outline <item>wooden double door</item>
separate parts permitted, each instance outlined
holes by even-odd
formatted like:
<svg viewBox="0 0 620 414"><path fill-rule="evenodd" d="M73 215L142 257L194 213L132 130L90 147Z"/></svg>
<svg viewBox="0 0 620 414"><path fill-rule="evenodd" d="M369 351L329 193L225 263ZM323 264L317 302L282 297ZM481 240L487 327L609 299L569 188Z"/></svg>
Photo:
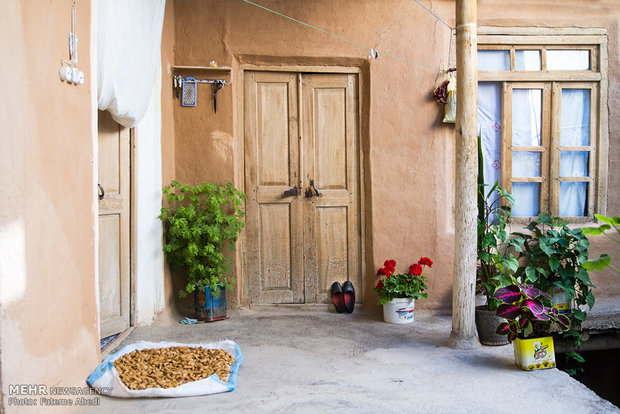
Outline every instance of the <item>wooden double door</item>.
<svg viewBox="0 0 620 414"><path fill-rule="evenodd" d="M331 283L350 280L358 292L357 301L361 299L362 286L361 245L359 113L358 78L356 74L316 74L273 72L245 72L244 91L245 174L247 199L245 272L249 287L250 302L256 304L293 303L328 303Z"/></svg>

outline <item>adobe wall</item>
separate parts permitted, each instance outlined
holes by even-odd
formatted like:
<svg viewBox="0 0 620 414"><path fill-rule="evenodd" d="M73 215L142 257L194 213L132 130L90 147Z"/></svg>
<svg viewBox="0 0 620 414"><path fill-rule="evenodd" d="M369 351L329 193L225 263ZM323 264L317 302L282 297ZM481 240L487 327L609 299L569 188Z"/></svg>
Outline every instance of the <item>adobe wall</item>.
<svg viewBox="0 0 620 414"><path fill-rule="evenodd" d="M29 406L21 409L6 404L9 396L9 386L17 384L43 384L47 386L84 386L86 377L99 362L99 331L95 274L96 183L92 172L95 158L93 139L96 134L96 113L93 120L92 84L90 42L91 3L86 0L76 0L76 26L79 39L79 69L85 73L85 84L77 86L63 82L58 78L61 58L68 59L68 34L71 29L71 0L61 0L52 2L12 1L3 3L3 11L0 15L0 49L7 60L0 70L3 98L0 102L0 117L2 148L0 152L0 177L2 189L0 200L0 320L1 377L4 408L9 412L33 412ZM69 412L67 406L54 409L46 407L45 412Z"/></svg>
<svg viewBox="0 0 620 414"><path fill-rule="evenodd" d="M241 63L360 66L365 93L361 100L366 116L362 120L362 144L365 156L366 248L365 306L372 309L376 297L372 291L376 271L386 259L394 258L400 271L422 256L431 257L436 264L427 273L429 280L429 299L420 307L450 308L454 250L454 127L441 124L442 110L432 98L431 92L438 82L438 70L447 68L450 31L414 2L408 0L376 1L343 0L336 2L325 0L312 1L262 0L260 4L379 51L379 60L367 60L367 50L239 1L175 0L175 65L208 65L211 60L233 67L238 76ZM210 95L204 88L196 109L181 108L175 100L175 165L177 179L193 183L230 180L238 184L243 181L243 154L239 154L243 131L239 130L237 107L243 88L234 83L218 93L218 112L214 115ZM610 38L610 132L620 127L618 79L618 4L613 0L598 1L595 9L585 9L582 1L546 1L547 7L537 0L479 0L479 26L592 26L608 28ZM620 179L611 173L609 184L608 214L620 215ZM454 25L454 0L424 2L450 24ZM620 295L620 284L610 278L597 276L600 285ZM611 145L610 172L618 169L620 150ZM416 64L392 58L388 54L421 63ZM616 247L604 245L604 249L620 254ZM600 251L598 240L592 250Z"/></svg>

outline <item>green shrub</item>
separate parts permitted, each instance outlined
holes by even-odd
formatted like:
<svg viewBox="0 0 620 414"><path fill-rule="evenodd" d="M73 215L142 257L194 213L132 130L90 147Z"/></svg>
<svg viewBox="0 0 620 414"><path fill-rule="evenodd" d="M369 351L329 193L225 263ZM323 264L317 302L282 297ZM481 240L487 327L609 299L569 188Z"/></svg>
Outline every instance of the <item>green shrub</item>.
<svg viewBox="0 0 620 414"><path fill-rule="evenodd" d="M244 225L245 213L242 209L246 197L229 182L224 187L210 182L195 186L186 185L174 180L169 187L164 187L163 192L167 199L168 207L162 208L160 218L165 226L165 243L163 249L172 268L186 270L186 288L178 293L181 298L195 290L209 286L214 293L217 283L230 289L234 288L235 279L230 276L231 260L223 255L223 249L226 245L231 251L235 251L235 243Z"/></svg>

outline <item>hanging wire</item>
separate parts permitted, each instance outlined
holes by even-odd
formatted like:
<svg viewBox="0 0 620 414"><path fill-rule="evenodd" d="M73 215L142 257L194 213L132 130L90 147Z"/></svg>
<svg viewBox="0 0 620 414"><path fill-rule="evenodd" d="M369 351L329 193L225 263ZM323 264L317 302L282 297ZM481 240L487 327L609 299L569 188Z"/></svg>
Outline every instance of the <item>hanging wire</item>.
<svg viewBox="0 0 620 414"><path fill-rule="evenodd" d="M374 49L360 44L320 28L304 22L294 18L248 0L241 0L244 2L290 20L321 32L367 50L373 54L374 54L375 50ZM395 59L418 65L429 69L436 70L436 67L431 66L408 59L396 56L383 52L381 54Z"/></svg>
<svg viewBox="0 0 620 414"><path fill-rule="evenodd" d="M419 0L414 0L416 3L422 7L431 14L439 21L452 30L453 28L433 12L425 6L418 1Z"/></svg>

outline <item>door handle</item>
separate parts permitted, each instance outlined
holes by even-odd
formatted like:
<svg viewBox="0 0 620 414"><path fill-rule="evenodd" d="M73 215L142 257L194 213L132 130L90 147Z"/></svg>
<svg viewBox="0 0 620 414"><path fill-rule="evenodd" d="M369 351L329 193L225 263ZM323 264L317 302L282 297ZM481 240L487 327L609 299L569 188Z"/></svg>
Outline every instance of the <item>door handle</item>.
<svg viewBox="0 0 620 414"><path fill-rule="evenodd" d="M284 197L295 196L299 194L298 189L296 186L292 188L283 192Z"/></svg>
<svg viewBox="0 0 620 414"><path fill-rule="evenodd" d="M310 184L313 189L314 189L315 193L315 195L317 198L322 196L322 195L318 190L314 182L314 180L310 180Z"/></svg>
<svg viewBox="0 0 620 414"><path fill-rule="evenodd" d="M101 184L97 184L98 186L98 196L99 200L102 200L104 198L105 194L105 192L103 186Z"/></svg>

